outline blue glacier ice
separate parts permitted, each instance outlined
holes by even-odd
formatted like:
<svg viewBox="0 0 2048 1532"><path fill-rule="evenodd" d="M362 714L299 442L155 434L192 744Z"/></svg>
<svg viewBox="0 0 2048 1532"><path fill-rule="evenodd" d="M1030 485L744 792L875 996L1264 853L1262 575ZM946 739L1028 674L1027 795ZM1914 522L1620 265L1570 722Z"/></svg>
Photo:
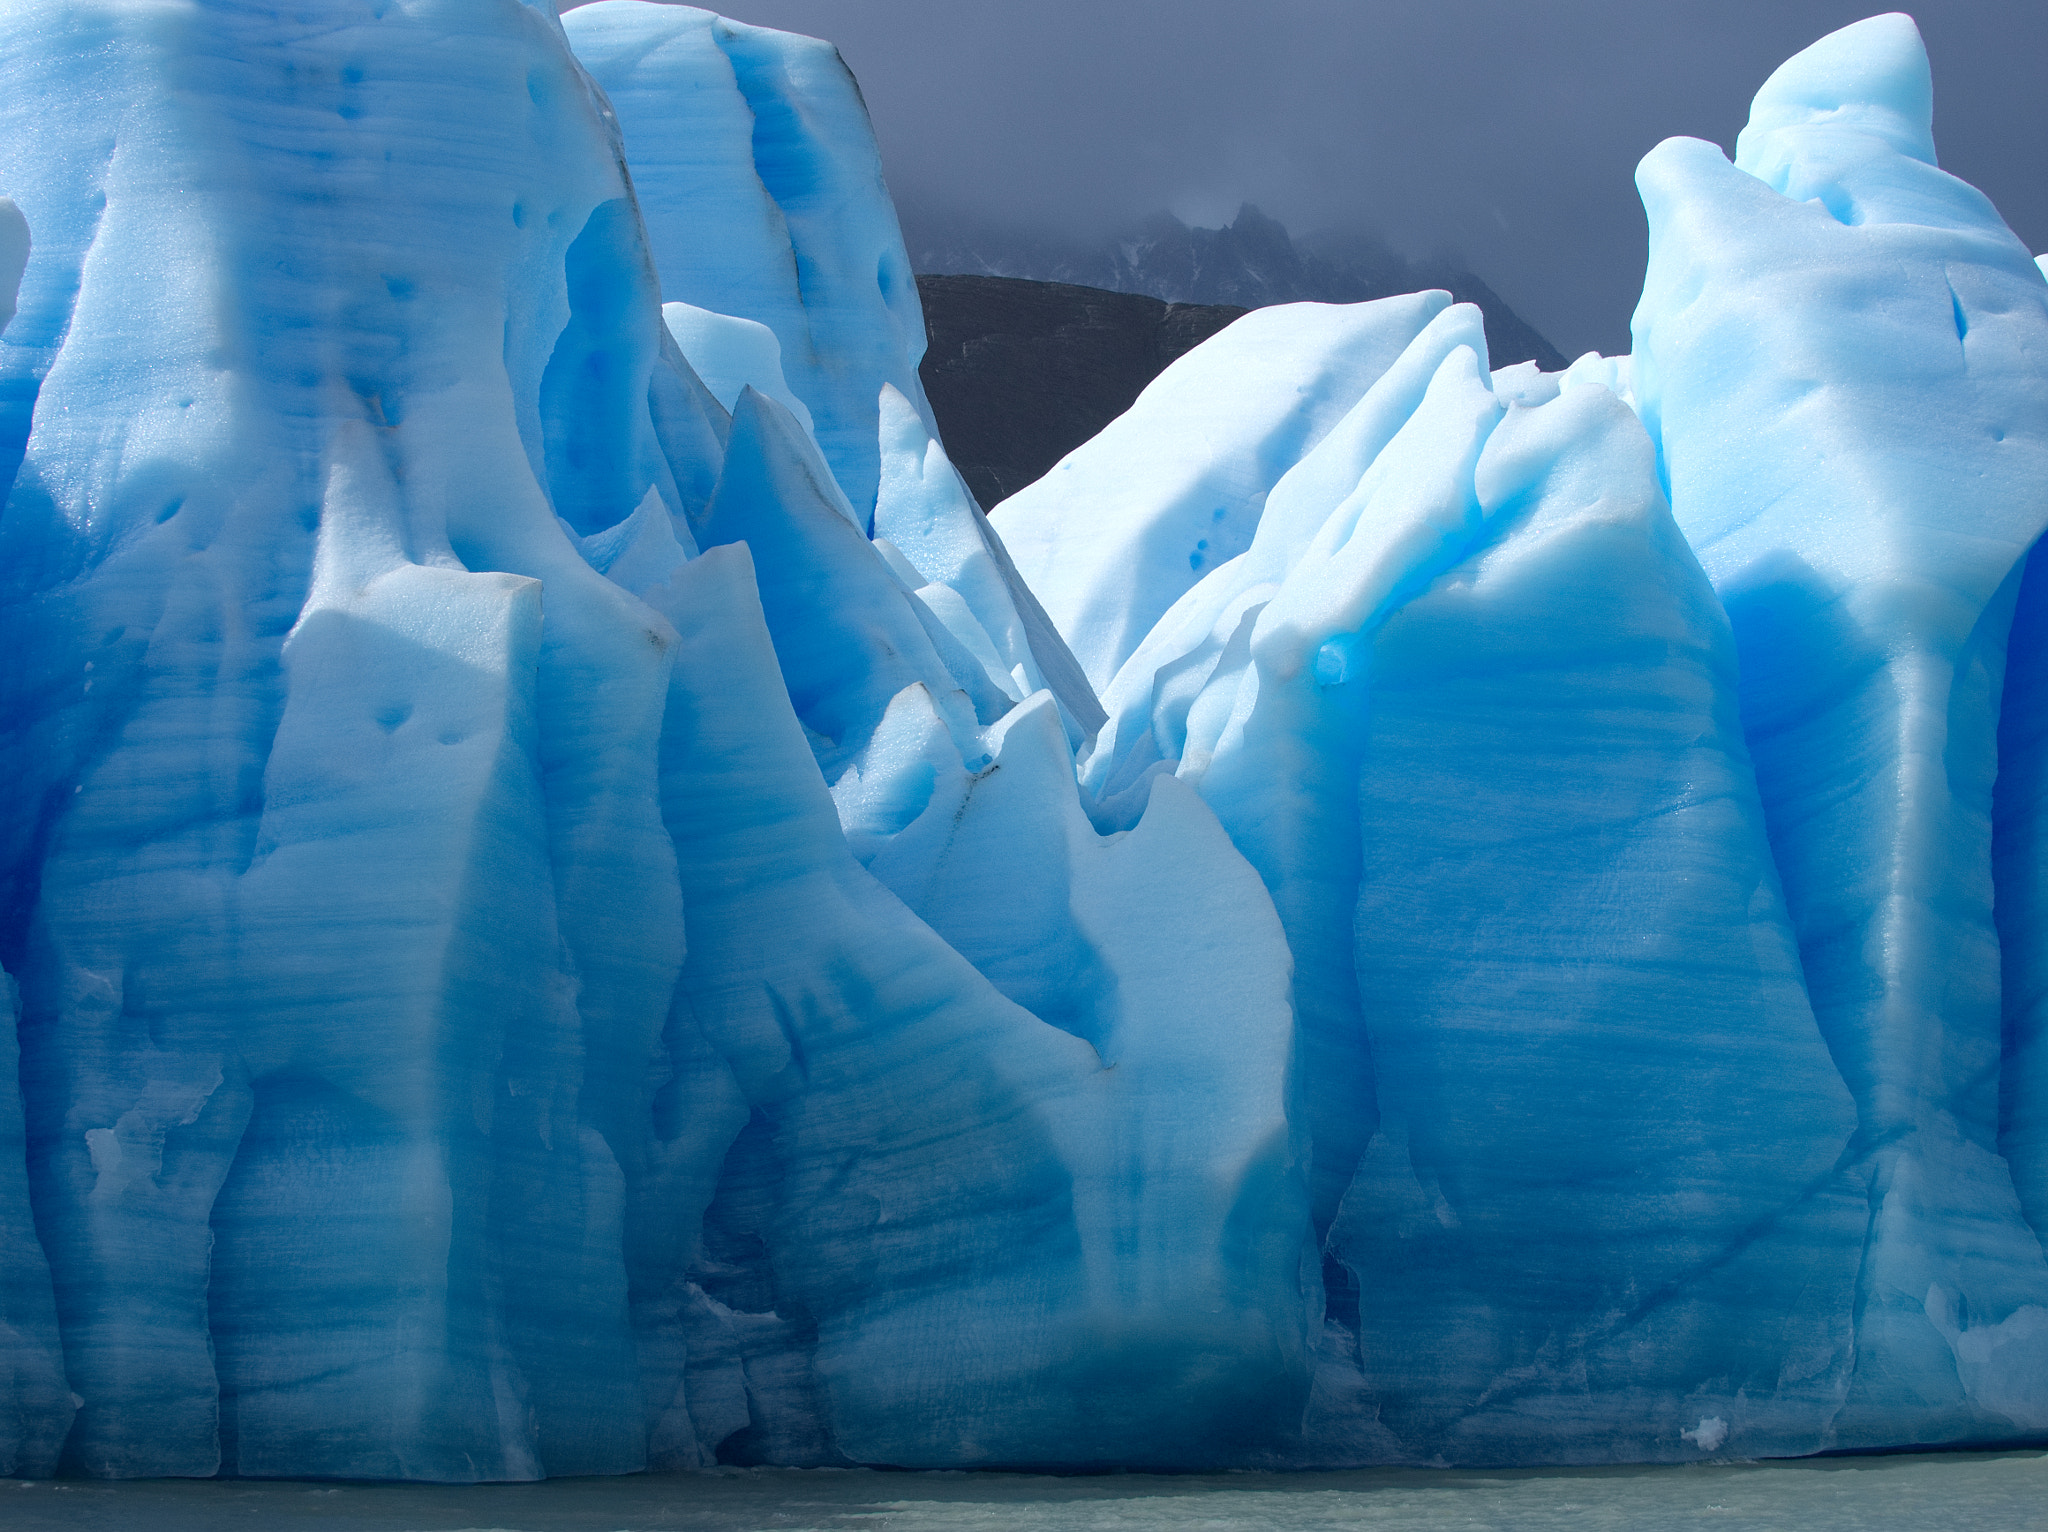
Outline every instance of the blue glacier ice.
<svg viewBox="0 0 2048 1532"><path fill-rule="evenodd" d="M205 0L22 0L1 14L0 391L0 756L14 783L0 830L0 1471L504 1481L728 1464L1206 1468L1661 1461L2039 1437L2048 1415L2048 637L2048 282L1985 200L1934 166L1928 61L1909 20L1882 16L1821 40L1766 82L1735 155L1674 139L1642 164L1652 252L1631 356L1490 371L1480 313L1442 293L1256 311L1174 364L1104 433L988 516L953 468L917 379L923 323L859 89L830 45L645 0L337 0L313 14Z"/></svg>
<svg viewBox="0 0 2048 1532"><path fill-rule="evenodd" d="M689 6L601 0L567 12L563 23L579 60L603 91L623 133L663 298L765 325L776 336L787 382L815 419L821 448L864 521L872 512L878 473L877 402L881 384L891 384L933 424L916 375L926 338L911 267L883 181L880 159L856 81L829 43L738 22Z"/></svg>
<svg viewBox="0 0 2048 1532"><path fill-rule="evenodd" d="M1083 817L1052 698L1014 710L985 781L1010 792L962 823L952 865L926 854L925 885L989 870L976 842L1022 822L1063 833L1071 850L1025 887L998 891L1028 927L935 930L859 865L798 719L768 710L789 684L743 548L717 547L687 568L674 586L683 639L663 792L695 921L668 1046L692 1113L674 1120L680 1174L662 1202L704 1215L700 1248L686 1272L671 1253L652 1269L676 1288L659 1299L684 1379L665 1405L687 1461L739 1432L746 1457L907 1463L1203 1461L1243 1435L1242 1401L1259 1401L1272 1428L1301 1403L1305 1236L1295 1147L1286 1122L1287 952L1256 884L1193 795L1163 795L1134 834L1105 844ZM1103 973L1011 974L1002 961L1064 919L1072 946L1101 953L1141 997L1092 1019L1076 1014ZM1157 932L1192 923L1212 936L1209 958L1193 968ZM914 682L938 754L963 776L953 743ZM682 1149L716 1122L724 1166ZM913 859L906 851L891 885L918 898ZM927 812L962 822L950 793Z"/></svg>
<svg viewBox="0 0 2048 1532"><path fill-rule="evenodd" d="M1645 1456L1705 1420L1783 1451L1818 1448L1847 1364L1861 1215L1841 1172L1855 1118L1812 1019L1737 716L1733 643L1717 601L1670 516L1637 418L1599 382L1575 382L1541 405L1503 404L1485 371L1479 311L1442 306L1393 367L1274 491L1251 549L1187 594L1153 640L1186 618L1178 638L1133 657L1110 690L1118 742L1197 787L1273 891L1298 956L1297 1009L1316 1067L1304 1085L1330 1290L1326 1344L1306 1450L1324 1460L1443 1451L1470 1460L1572 1460L1590 1417ZM1089 761L1111 793L1131 768Z"/></svg>
<svg viewBox="0 0 2048 1532"><path fill-rule="evenodd" d="M2048 522L2048 300L2039 269L1979 192L1935 168L1928 61L1910 20L1895 14L1848 27L1783 66L1761 89L1732 167L1713 146L1675 139L1650 154L1639 173L1651 229L1650 269L1635 320L1635 386L1680 518L1727 608L1743 660L1742 711L1816 1018L1857 1104L1871 1218L1859 1288L1858 1364L1839 1427L1850 1441L1878 1440L1895 1427L1901 1394L1956 1435L1995 1434L2004 1419L2048 1427L2048 1264L2000 1149L2003 1034L1999 904L2026 898L2030 861L1994 855L1994 784L2006 769L2034 771L2023 712L1998 746L2007 643L2028 550ZM2001 922L2020 949L2037 939L2021 907ZM2022 710L2033 656L2021 651L2015 681Z"/></svg>
<svg viewBox="0 0 2048 1532"><path fill-rule="evenodd" d="M287 20L259 11L49 4L9 9L8 180L38 237L7 347L10 363L7 755L22 789L9 824L30 1176L77 1408L64 1462L98 1474L327 1471L370 1476L496 1477L637 1468L645 1451L608 1424L640 1400L622 1264L623 1184L682 947L680 892L652 786L669 642L647 610L579 559L561 525L608 526L650 493L682 503L664 444L659 314L628 189L591 93L549 13L482 6Z"/></svg>
<svg viewBox="0 0 2048 1532"><path fill-rule="evenodd" d="M1365 305L1290 304L1254 311L1166 370L1122 417L996 510L991 518L1094 686L1101 690L1175 600L1207 572L1244 551L1277 480L1321 437L1384 369L1413 333L1420 297Z"/></svg>
<svg viewBox="0 0 2048 1532"><path fill-rule="evenodd" d="M48 1261L37 1236L27 1177L27 1134L20 1083L18 1028L21 996L12 977L0 975L0 1120L0 1326L4 1326L5 1386L0 1401L0 1471L21 1475L46 1474L55 1463L72 1416L72 1401L65 1381ZM0 198L0 333L12 319L32 242L26 221L13 201Z"/></svg>

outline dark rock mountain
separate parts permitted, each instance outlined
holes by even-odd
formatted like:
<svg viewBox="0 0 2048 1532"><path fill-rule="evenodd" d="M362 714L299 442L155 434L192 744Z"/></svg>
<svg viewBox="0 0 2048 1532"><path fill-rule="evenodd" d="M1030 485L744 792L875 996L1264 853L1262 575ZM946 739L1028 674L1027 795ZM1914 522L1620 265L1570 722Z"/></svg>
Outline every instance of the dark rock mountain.
<svg viewBox="0 0 2048 1532"><path fill-rule="evenodd" d="M1482 308L1492 364L1497 367L1532 359L1546 370L1558 370L1568 361L1479 278L1450 254L1413 262L1369 234L1327 232L1295 240L1282 225L1247 203L1230 225L1219 229L1192 228L1164 211L1097 245L1066 241L906 207L902 221L914 268L921 273L1006 276L1148 295L1170 303L1251 307L1294 301L1350 302L1439 287Z"/></svg>
<svg viewBox="0 0 2048 1532"><path fill-rule="evenodd" d="M1248 310L1239 305L1171 303L1152 297L1073 284L980 275L919 275L929 345L919 373L949 454L983 507L991 507L1039 477L1128 408L1145 386L1168 364Z"/></svg>

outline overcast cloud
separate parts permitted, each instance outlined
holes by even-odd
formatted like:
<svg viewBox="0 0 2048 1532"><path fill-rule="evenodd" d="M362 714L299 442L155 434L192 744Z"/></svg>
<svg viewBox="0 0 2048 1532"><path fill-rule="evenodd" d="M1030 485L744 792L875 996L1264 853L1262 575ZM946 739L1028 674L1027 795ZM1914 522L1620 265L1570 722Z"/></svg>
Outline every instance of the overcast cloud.
<svg viewBox="0 0 2048 1532"><path fill-rule="evenodd" d="M730 0L728 15L833 39L862 82L897 199L1078 233L1096 233L1161 206L1213 225L1249 199L1299 233L1327 225L1372 227L1412 254L1449 245L1564 351L1625 350L1645 238L1631 179L1636 160L1661 137L1686 133L1731 146L1755 89L1780 60L1826 32L1870 13L1865 4L1815 0L1283 0L1250 6L1211 0ZM1933 57L1942 164L1986 190L2032 250L2048 249L2048 4L2039 0L1932 0L1915 11Z"/></svg>

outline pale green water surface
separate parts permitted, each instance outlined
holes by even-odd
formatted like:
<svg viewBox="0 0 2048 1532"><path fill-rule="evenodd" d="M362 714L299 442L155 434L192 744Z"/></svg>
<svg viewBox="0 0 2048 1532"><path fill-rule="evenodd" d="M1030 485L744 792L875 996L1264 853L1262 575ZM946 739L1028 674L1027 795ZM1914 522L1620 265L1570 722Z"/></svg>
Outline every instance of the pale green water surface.
<svg viewBox="0 0 2048 1532"><path fill-rule="evenodd" d="M1519 1472L1397 1471L1271 1475L1055 1477L1007 1474L752 1470L476 1487L252 1481L0 1482L0 1528L47 1532L201 1532L245 1528L269 1532L726 1532L854 1528L885 1532L1334 1532L1340 1529L1424 1529L1428 1532L1600 1532L1698 1528L1763 1532L2048 1532L2048 1454L2029 1453L1908 1455L1750 1464Z"/></svg>

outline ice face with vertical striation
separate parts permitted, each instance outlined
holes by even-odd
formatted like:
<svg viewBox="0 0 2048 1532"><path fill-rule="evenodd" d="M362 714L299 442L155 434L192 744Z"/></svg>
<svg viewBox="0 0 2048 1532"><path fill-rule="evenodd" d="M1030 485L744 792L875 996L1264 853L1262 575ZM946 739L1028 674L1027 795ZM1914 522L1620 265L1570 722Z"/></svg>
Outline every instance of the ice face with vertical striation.
<svg viewBox="0 0 2048 1532"><path fill-rule="evenodd" d="M2038 543L2025 564L2016 598L2000 701L1992 829L1994 909L2000 943L2003 1028L1998 1151L2007 1163L2026 1223L2048 1246L2048 958L2040 934L2048 928L2048 559Z"/></svg>
<svg viewBox="0 0 2048 1532"><path fill-rule="evenodd" d="M1377 1081L1382 1128L1345 1195L1329 1249L1354 1280L1359 1362L1383 1426L1411 1448L1448 1440L1459 1457L1568 1459L1589 1416L1646 1457L1713 1417L1736 1439L1791 1452L1822 1447L1846 1371L1862 1212L1845 1169L1856 1119L1811 1017L1738 718L1733 648L1723 615L1658 491L1650 446L1634 416L1606 387L1583 383L1538 407L1476 412L1483 443L1450 488L1485 519L1478 548L1376 624L1366 655L1357 803L1362 862L1354 934L1360 1000ZM1354 532L1395 519L1390 474ZM1529 1219L1537 1207L1575 1235L1548 1239Z"/></svg>
<svg viewBox="0 0 2048 1532"><path fill-rule="evenodd" d="M907 1133L928 1155L886 1173L909 1184L933 1172L931 1133L991 1133L1029 1102L1046 1141L1032 1149L958 1149L1060 1190L1023 1231L988 1235L987 1270L953 1271L950 1290L908 1269L892 1278L854 1238L842 1254L810 1248L843 1211L790 1212L785 1246L768 1251L774 1293L791 1281L816 1333L782 1339L818 1376L826 1405L784 1404L776 1422L829 1408L836 1449L868 1461L1197 1464L1242 1447L1248 1428L1221 1399L1257 1400L1268 1423L1297 1414L1307 1387L1311 1281L1300 1146L1286 1116L1292 1037L1288 950L1262 888L1200 800L1169 783L1129 834L1102 837L1083 812L1063 704L1049 688L959 479L900 402L879 516L911 549L865 540L815 487L823 468L777 405L750 391L739 399L719 488L697 532L708 551L744 544L756 566L744 586L795 714L774 768L725 766L740 793L808 774L788 759L788 743L808 743L813 852L841 890L786 912L756 849L719 829L735 867L712 881L732 913L731 954L720 957L695 926L683 983L720 986L698 1016L733 1016L736 980L710 977L721 962L758 975L757 932L772 928L816 933L776 959L777 1025L752 1045L782 1058L773 1095L752 1097L746 1171L790 1185L813 1153L842 1163L874 1153L869 1134ZM952 967L961 1020L916 1022L922 1003L863 967L886 961ZM1015 1107L976 1097L953 1128L946 1078L975 1058L1008 1074L1045 1058ZM942 1448L918 1424L936 1386L946 1389ZM989 1202L991 1216L1022 1195L994 1182L955 1206ZM858 1114L831 1104L833 1091L860 1089L871 1103ZM892 1129L874 1093L919 1111ZM874 1028L865 1058L829 1052ZM854 1269L877 1289L850 1301L844 1283ZM935 1376L904 1369L947 1349ZM1040 860L1023 866L1007 849L1029 842ZM935 1217L909 1208L887 1214L916 1226ZM822 1183L841 1207L843 1170ZM707 1267L708 1291L737 1277ZM725 1306L769 1295L749 1286Z"/></svg>
<svg viewBox="0 0 2048 1532"><path fill-rule="evenodd" d="M1861 1213L1842 1166L1856 1123L1808 1007L1737 715L1732 641L1712 592L1669 515L1638 420L1604 385L1576 380L1535 406L1503 401L1485 371L1479 313L1461 305L1431 317L1379 381L1274 490L1250 550L1188 593L1108 688L1111 723L1082 776L1111 820L1123 795L1169 771L1201 792L1274 894L1293 949L1316 1224L1324 1239L1328 1323L1302 1450L1315 1462L1446 1454L1472 1461L1568 1459L1589 1417L1652 1457L1708 1415L1779 1451L1819 1447L1846 1373ZM1570 1242L1544 1236L1553 1216L1576 1231Z"/></svg>
<svg viewBox="0 0 2048 1532"><path fill-rule="evenodd" d="M772 398L759 334L707 388L663 324L638 217L599 98L542 10L479 4L361 9L335 28L209 8L22 7L6 23L18 104L70 95L75 120L39 124L19 105L6 178L45 223L10 356L19 451L10 507L8 752L25 786L10 821L8 957L23 977L24 1173L38 1237L9 1257L9 1378L17 1467L116 1475L233 1472L474 1480L712 1461L1205 1461L1240 1449L1244 1397L1277 1402L1255 1435L1282 1433L1308 1377L1298 1154L1286 1121L1286 948L1214 817L1170 790L1137 835L1104 842L1082 816L1061 709L1085 731L1100 710L904 395L875 384L867 450L896 464L886 506L908 553L877 543L802 419ZM1038 890L1130 976L1117 1072L1087 1040L1019 1007L858 865L830 788L858 758L884 783L872 735L903 690L934 697L959 771L1002 751L1024 803L976 824L1065 817L1095 881ZM1145 919L1207 930L1211 966L1185 970Z"/></svg>
<svg viewBox="0 0 2048 1532"><path fill-rule="evenodd" d="M1742 659L1744 720L1815 1015L1857 1103L1871 1220L1861 1285L1857 1370L1838 1428L1845 1443L1876 1443L1897 1429L1901 1399L1916 1400L1925 1439L1977 1439L2006 1421L2048 1427L2048 1267L2000 1147L2007 1008L2016 1043L2030 1035L2024 993L2001 1004L2001 969L2024 987L2041 928L2030 909L2032 861L2011 842L2029 835L2034 655L2018 653L2001 757L2001 702L2024 557L2048 520L2048 293L2038 268L1981 194L1935 167L1928 62L1911 20L1895 14L1845 28L1784 65L1760 90L1732 166L1710 145L1674 139L1651 153L1638 173L1652 230L1649 272L1636 320L1636 388L1679 518L1728 610Z"/></svg>
<svg viewBox="0 0 2048 1532"><path fill-rule="evenodd" d="M65 1380L48 1263L36 1231L27 1177L27 1137L20 1083L18 1032L20 993L12 978L0 976L0 1165L0 1291L0 1366L5 1368L5 1388L0 1393L0 1471L24 1477L44 1475L53 1471L73 1412ZM0 333L15 314L19 286L31 249L30 230L16 203L0 197Z"/></svg>
<svg viewBox="0 0 2048 1532"><path fill-rule="evenodd" d="M1673 142L1644 162L1653 251L1632 362L1587 358L1560 377L1485 378L1439 314L1270 494L1244 553L1186 591L1103 687L1111 722L1081 770L1100 823L1121 823L1122 795L1168 769L1197 785L1272 890L1294 949L1315 1193L1340 1354L1355 1342L1363 1383L1326 1366L1314 1410L1371 1412L1350 1453L1456 1437L1479 1457L1563 1454L1588 1402L1561 1412L1556 1390L1638 1389L1643 1451L1698 1405L1683 1440L1967 1440L2038 1428L2046 1408L2041 1247L2021 1208L2039 1206L2037 788L2032 650L2004 659L2016 599L2024 638L2036 622L2020 564L2047 517L2041 276L1979 195L1933 168L1925 55L1909 20L1887 16L1824 39L1765 85L1732 167L1708 146ZM1580 411L1593 384L1638 405L1678 518L1733 620L1730 631L1661 508L1649 443L1619 414L1600 452L1554 444L1544 511L1489 501L1487 468L1546 436L1525 422ZM1503 1095L1554 1069L1597 1133L1535 1152ZM1531 1165L1588 1242L1555 1265L1514 1223ZM1654 1234L1659 1214L1618 1194L1616 1169L1654 1162L1696 1201L1683 1241ZM1090 575L1083 562L1047 565L1045 599L1087 644ZM1063 505L1048 478L1041 543L1094 537L1103 519L1082 492ZM1715 1113L1692 1122L1622 1104L1724 1079ZM1545 1298L1525 1331L1503 1295L1551 1285L1590 1320L1560 1334ZM1799 1123L1761 1158L1727 1122ZM1788 1049L1767 1089L1739 1061ZM1753 1271L1800 1273L1760 1298ZM1575 502L1585 526L1537 530ZM1526 1026L1539 1053L1501 1051ZM1508 956L1536 931L1526 974ZM1593 876L1574 888L1567 845Z"/></svg>
<svg viewBox="0 0 2048 1532"><path fill-rule="evenodd" d="M723 412L667 362L637 219L602 119L550 12L515 6L349 6L298 21L236 7L29 4L0 19L8 107L1 175L39 232L8 339L4 752L19 789L7 818L6 960L20 977L29 1177L64 1338L70 1468L96 1474L307 1473L461 1479L639 1467L640 1385L625 1295L622 1168L640 1159L653 1050L682 958L681 899L653 779L672 640L663 621L581 560L562 529L601 530L649 497L681 515L705 464L673 464L664 442L715 438Z"/></svg>
<svg viewBox="0 0 2048 1532"><path fill-rule="evenodd" d="M916 372L926 344L922 312L859 87L831 44L750 25L689 6L601 0L567 12L563 25L579 59L606 94L621 130L664 299L763 324L776 335L789 386L808 408L827 461L865 524L873 510L878 472L877 399L885 383L912 402L927 426L935 429Z"/></svg>
<svg viewBox="0 0 2048 1532"><path fill-rule="evenodd" d="M858 90L828 45L654 3L338 0L313 18L207 0L25 0L0 14L0 190L0 401L0 755L14 785L0 816L0 1470L480 1480L746 1463L1171 1468L1638 1461L2037 1436L2048 1424L2048 877L2048 579L2031 550L2048 515L2048 284L1979 196L1934 168L1925 55L1904 17L1824 38L1766 83L1734 162L1679 140L1644 161L1653 250L1633 356L1489 372L1480 313L1438 294L1257 312L1175 364L1121 421L988 522L953 469L915 383L921 326Z"/></svg>
<svg viewBox="0 0 2048 1532"><path fill-rule="evenodd" d="M680 575L672 594L683 637L664 783L692 926L672 1037L679 1082L706 1050L735 1123L692 1264L661 1264L683 1377L655 1434L684 1443L672 1460L976 1463L1201 1463L1282 1437L1308 1386L1300 1172L1285 1113L1289 1037L1284 943L1258 888L1200 802L1169 784L1133 835L1103 841L1081 813L1067 746L1048 692L1008 713L986 768L969 779L921 683L892 703L882 737L909 714L924 724L922 756L875 737L864 756L874 773L885 755L933 787L929 808L869 861L907 907L858 864L812 757L817 731L787 713L789 648L750 577L748 548L715 546ZM995 850L1032 833L1059 835L1063 852L1005 889L986 884ZM1161 933L1192 928L1209 939L1195 966ZM1065 942L1053 972L1033 962L1046 938ZM836 533L816 559L854 561ZM978 913L948 896L965 892L998 900ZM703 1209L704 1180L669 1201Z"/></svg>

